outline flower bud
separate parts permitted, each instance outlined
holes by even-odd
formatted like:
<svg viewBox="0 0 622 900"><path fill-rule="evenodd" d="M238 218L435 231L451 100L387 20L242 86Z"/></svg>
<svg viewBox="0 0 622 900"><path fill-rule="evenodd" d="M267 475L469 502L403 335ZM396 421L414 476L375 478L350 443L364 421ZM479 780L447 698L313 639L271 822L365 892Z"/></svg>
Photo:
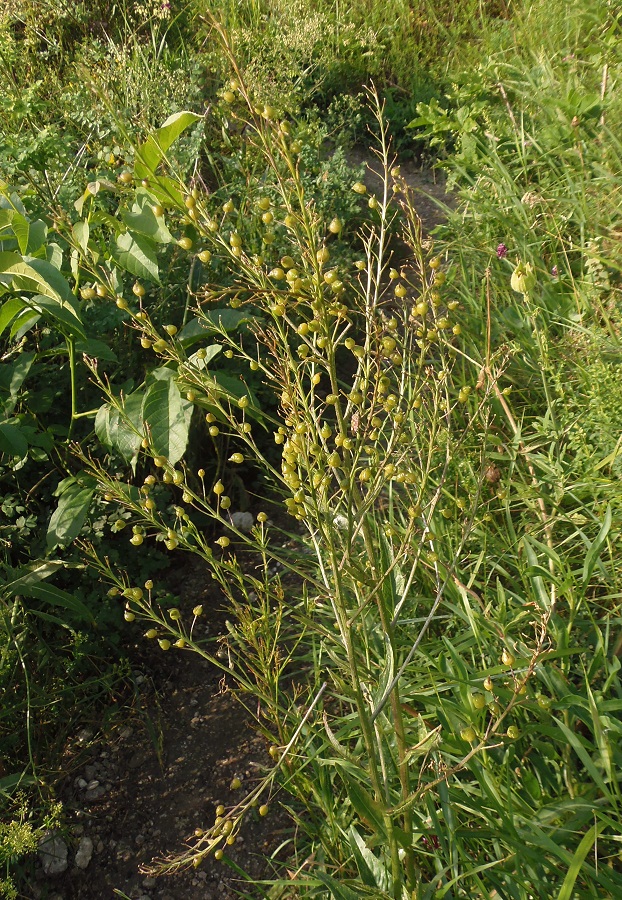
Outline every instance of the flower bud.
<svg viewBox="0 0 622 900"><path fill-rule="evenodd" d="M524 263L520 262L516 267L511 277L511 286L514 291L524 296L528 295L536 284L536 276L533 267L531 263Z"/></svg>

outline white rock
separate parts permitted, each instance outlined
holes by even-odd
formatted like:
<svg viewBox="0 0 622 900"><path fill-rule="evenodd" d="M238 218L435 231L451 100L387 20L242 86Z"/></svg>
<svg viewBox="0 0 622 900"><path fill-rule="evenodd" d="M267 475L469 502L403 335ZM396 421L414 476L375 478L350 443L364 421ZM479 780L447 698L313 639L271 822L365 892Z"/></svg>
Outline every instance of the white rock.
<svg viewBox="0 0 622 900"><path fill-rule="evenodd" d="M87 836L83 836L80 840L78 849L75 856L75 864L78 869L86 869L88 866L91 860L93 852L93 842L91 838Z"/></svg>
<svg viewBox="0 0 622 900"><path fill-rule="evenodd" d="M234 527L244 533L250 532L254 524L254 516L249 512L234 512L231 516L231 521Z"/></svg>
<svg viewBox="0 0 622 900"><path fill-rule="evenodd" d="M68 849L65 842L58 833L50 832L46 832L39 842L38 849L39 856L45 875L50 876L61 874L67 870L68 866Z"/></svg>

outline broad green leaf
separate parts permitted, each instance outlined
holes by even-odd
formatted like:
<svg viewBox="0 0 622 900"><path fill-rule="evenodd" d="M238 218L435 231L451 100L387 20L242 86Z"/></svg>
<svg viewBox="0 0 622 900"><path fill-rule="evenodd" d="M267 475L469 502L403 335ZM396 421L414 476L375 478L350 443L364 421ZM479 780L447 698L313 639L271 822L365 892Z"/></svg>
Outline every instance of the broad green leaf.
<svg viewBox="0 0 622 900"><path fill-rule="evenodd" d="M119 235L116 241L115 260L124 269L139 278L159 283L159 275L156 248L152 240L141 235L128 232Z"/></svg>
<svg viewBox="0 0 622 900"><path fill-rule="evenodd" d="M595 567L599 559L601 551L604 545L610 530L612 522L612 516L611 505L608 504L603 523L599 533L587 552L583 568L582 579L584 586L588 584Z"/></svg>
<svg viewBox="0 0 622 900"><path fill-rule="evenodd" d="M117 362L117 357L113 350L103 341L90 338L76 341L75 348L77 352L84 354L90 357L105 361Z"/></svg>
<svg viewBox="0 0 622 900"><path fill-rule="evenodd" d="M46 538L48 550L53 549L58 546L67 546L78 536L87 516L90 506L94 491L94 486L86 487L75 481L62 492L56 509L52 515L49 523Z"/></svg>
<svg viewBox="0 0 622 900"><path fill-rule="evenodd" d="M90 229L88 221L84 220L80 220L74 224L72 230L74 238L85 255L87 252L90 233Z"/></svg>
<svg viewBox="0 0 622 900"><path fill-rule="evenodd" d="M174 372L163 367L152 371L142 407L142 416L147 424L153 448L156 454L166 457L171 465L175 465L184 455L187 445L190 422L194 405L183 398L175 381Z"/></svg>
<svg viewBox="0 0 622 900"><path fill-rule="evenodd" d="M0 454L5 454L9 456L23 458L28 451L28 443L22 432L21 428L17 425L6 423L0 423Z"/></svg>
<svg viewBox="0 0 622 900"><path fill-rule="evenodd" d="M28 238L27 254L33 254L41 250L47 239L48 230L46 224L41 219L30 222L29 239Z"/></svg>
<svg viewBox="0 0 622 900"><path fill-rule="evenodd" d="M47 243L45 250L45 257L48 263L60 272L62 268L63 260L63 252L60 246L55 243Z"/></svg>
<svg viewBox="0 0 622 900"><path fill-rule="evenodd" d="M95 421L95 432L98 438L103 445L120 453L126 461L131 462L137 457L144 431L143 426L142 407L144 399L144 391L139 391L124 397L122 412L109 404L105 404L99 409Z"/></svg>
<svg viewBox="0 0 622 900"><path fill-rule="evenodd" d="M137 180L148 179L150 175L154 175L158 166L165 156L169 148L185 129L203 117L188 111L180 111L170 116L161 127L151 134L147 140L136 152L136 159L134 174Z"/></svg>
<svg viewBox="0 0 622 900"><path fill-rule="evenodd" d="M8 392L11 402L7 407L7 413L11 413L17 401L20 389L28 374L36 357L36 352L30 352L28 353L23 353L9 366L10 378L8 385Z"/></svg>
<svg viewBox="0 0 622 900"><path fill-rule="evenodd" d="M86 335L79 314L72 305L62 304L54 298L39 294L30 298L29 304L35 312L40 314L57 326L63 334L85 339Z"/></svg>
<svg viewBox="0 0 622 900"><path fill-rule="evenodd" d="M6 301L0 310L0 333L1 335L14 319L27 305L19 298L13 298Z"/></svg>
<svg viewBox="0 0 622 900"><path fill-rule="evenodd" d="M222 346L217 344L204 348L205 355L194 353L188 357L188 361L191 366L202 371L207 368L208 364L222 351Z"/></svg>
<svg viewBox="0 0 622 900"><path fill-rule="evenodd" d="M130 212L122 211L121 216L125 224L131 231L138 232L160 243L171 243L173 238L165 223L163 215L157 218L152 209L153 198L142 189L138 189L136 193L136 200Z"/></svg>
<svg viewBox="0 0 622 900"><path fill-rule="evenodd" d="M10 335L11 340L15 339L19 341L30 329L35 326L41 317L39 313L33 311L29 308L25 308L23 312L16 317L11 324Z"/></svg>
<svg viewBox="0 0 622 900"><path fill-rule="evenodd" d="M17 240L20 252L23 255L27 253L29 241L30 224L27 218L17 212L13 212L12 229Z"/></svg>
<svg viewBox="0 0 622 900"><path fill-rule="evenodd" d="M56 266L47 260L39 259L35 257L25 257L19 263L12 266L7 272L13 275L13 284L16 290L34 291L50 298L66 303L77 313L75 298L69 284Z"/></svg>

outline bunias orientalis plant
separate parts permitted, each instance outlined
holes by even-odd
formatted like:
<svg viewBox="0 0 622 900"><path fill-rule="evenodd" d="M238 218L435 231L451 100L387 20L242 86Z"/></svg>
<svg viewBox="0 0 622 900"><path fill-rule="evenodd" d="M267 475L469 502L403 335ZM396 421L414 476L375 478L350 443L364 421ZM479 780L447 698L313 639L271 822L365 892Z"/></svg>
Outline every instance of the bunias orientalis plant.
<svg viewBox="0 0 622 900"><path fill-rule="evenodd" d="M255 108L238 71L228 89L247 140L264 156L279 193L254 200L262 216L269 211L263 248L246 247L236 225L234 204L226 203L218 219L198 188L163 198L159 174L145 177L143 189L187 218L186 246L222 274L196 291L195 319L180 330L173 323L160 333L137 301L125 302L145 349L152 349L211 425L231 438L231 467L251 461L272 481L298 531L283 548L281 530L260 511L249 534L239 526L223 479L207 484L204 470L193 472L155 451L150 428L130 417L122 399L108 390L108 402L142 442L142 463L154 465L141 486L120 484L94 463L90 467L106 496L133 512L135 545L159 537L171 552L185 550L201 556L235 613L223 656L211 651L194 637L193 624L200 611L163 610L125 575L94 559L126 604L126 619L142 622L164 650L195 650L231 675L252 704L276 764L240 804L217 811L216 821L197 837L194 848L162 864L167 871L224 853L253 804L266 812L272 790L292 795L291 812L306 835L294 885L298 891L322 887L334 896L426 897L453 884L479 885L470 854L486 847L491 870L504 862L477 830L478 819L492 825L487 808L474 809L468 792L489 782L528 819L526 799L505 775L524 721L547 713L548 698L533 694L532 676L539 673L555 598L540 581L520 604L500 582L498 610L490 607L473 587L480 561L465 549L485 522L493 522L503 473L490 457L491 422L503 395L497 384L505 358L485 351L476 359L459 346L460 327L441 258L426 259L416 212L392 159L377 100L382 191L368 196L369 218L361 234L360 262L350 267L335 265L341 224L337 218L322 222L305 198L298 163L299 143L273 108ZM234 392L210 375L209 363L216 350L236 357L273 389L280 405L274 414L260 409L244 377ZM250 332L236 339L225 325L232 310L249 319ZM153 487L161 481L180 493L172 506L159 502ZM281 462L265 449L261 426L270 424ZM212 520L217 538L196 526L196 512ZM187 338L203 331L205 344L189 355ZM276 227L289 253L270 252ZM452 838L462 818L475 837ZM399 229L403 264L392 264ZM511 824L501 824L503 840L510 843ZM358 181L353 190L365 198L368 189Z"/></svg>

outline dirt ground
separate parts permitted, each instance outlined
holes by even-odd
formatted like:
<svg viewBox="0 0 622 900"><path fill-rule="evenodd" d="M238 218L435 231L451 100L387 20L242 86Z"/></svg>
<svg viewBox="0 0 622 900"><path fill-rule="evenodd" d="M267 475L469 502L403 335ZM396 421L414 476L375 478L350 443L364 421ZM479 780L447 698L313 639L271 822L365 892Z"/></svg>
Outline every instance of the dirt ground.
<svg viewBox="0 0 622 900"><path fill-rule="evenodd" d="M145 641L137 627L135 645L129 649L133 687L109 727L86 726L67 745L67 773L59 793L70 823L70 833L62 835L69 849L67 871L57 875L45 875L40 864L25 896L30 900L182 900L232 900L245 885L238 874L222 862L209 858L198 868L158 877L141 873L141 868L156 859L180 854L198 829L212 825L217 805L233 806L270 762L265 741L254 733L250 718L223 681L221 672L192 654L176 651L164 654L153 642ZM265 858L293 833L285 815L276 811L264 819L249 816L235 845L226 854L254 880L271 877L275 870ZM185 561L182 569L169 573L170 589L191 605L204 604L209 638L224 633L226 615L200 562ZM410 164L402 165L402 174L415 192L416 201L426 232L442 221L443 214L436 201L449 202L442 183ZM76 852L86 847L86 857L92 841L92 856L85 867L75 865ZM365 179L371 191L378 187L378 178L370 171ZM235 777L242 779L242 789L230 790ZM367 160L353 153L353 165Z"/></svg>
<svg viewBox="0 0 622 900"><path fill-rule="evenodd" d="M40 866L27 895L35 900L105 900L125 896L133 900L226 900L236 897L240 879L226 864L210 858L199 867L158 878L140 872L155 859L177 855L193 840L195 829L213 825L217 805L233 806L270 763L265 740L253 732L247 713L223 681L222 672L189 652L164 653L153 643L140 638L134 649L132 676L134 690L109 728L84 727L67 745L68 771L59 792L70 826L70 834L63 835L69 850L67 871L58 875L45 875ZM277 813L264 818L249 816L234 846L227 849L227 855L255 880L270 875L270 867L263 857L286 837L287 822ZM183 574L171 573L178 594L211 610L207 629L212 639L225 630L224 617L199 561L184 565ZM84 869L75 865L75 856L85 838L93 845L92 859ZM240 790L230 789L234 777L243 781Z"/></svg>

